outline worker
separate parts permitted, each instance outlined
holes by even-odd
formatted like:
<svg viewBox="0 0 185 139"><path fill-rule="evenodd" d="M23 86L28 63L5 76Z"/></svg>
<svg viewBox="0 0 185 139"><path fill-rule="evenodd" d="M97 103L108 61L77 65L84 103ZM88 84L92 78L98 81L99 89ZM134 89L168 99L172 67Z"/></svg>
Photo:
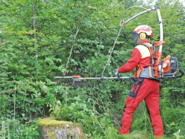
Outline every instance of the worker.
<svg viewBox="0 0 185 139"><path fill-rule="evenodd" d="M148 69L152 70L151 67L151 60L152 62L151 55L152 46L150 43L149 38L153 38L153 33L151 27L147 25L140 25L133 30L132 35L134 43L138 45L133 49L133 50L131 58L122 66L114 71L116 75L119 73L131 72L136 66L137 71L134 75L134 84L129 93L125 103L122 121L121 120L122 125L119 132L120 135L125 134L129 134L129 132L131 125L132 120L132 116L135 111L137 107L142 101L143 100L145 100L147 107L148 108L155 137L162 137L163 135L163 126L161 117L160 113L159 102L159 82L160 81L155 78L151 78L150 75L146 75L147 74L147 72L144 77L140 77L141 71L147 71Z"/></svg>

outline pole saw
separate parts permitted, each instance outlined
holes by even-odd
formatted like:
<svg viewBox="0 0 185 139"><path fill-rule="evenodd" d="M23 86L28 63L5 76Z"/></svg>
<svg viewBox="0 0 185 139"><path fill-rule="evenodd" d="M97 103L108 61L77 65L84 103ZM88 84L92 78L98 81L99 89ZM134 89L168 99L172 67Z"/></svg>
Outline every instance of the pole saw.
<svg viewBox="0 0 185 139"><path fill-rule="evenodd" d="M77 81L88 80L111 80L118 79L119 82L121 82L121 80L129 79L133 79L133 76L127 77L119 77L121 76L117 77L82 77L79 75L75 75L73 76L57 76L54 78L59 79L60 78L73 79L73 81Z"/></svg>
<svg viewBox="0 0 185 139"><path fill-rule="evenodd" d="M159 21L158 22L160 25L160 41L158 42L154 42L153 46L152 47L152 59L154 60L154 64L150 67L153 69L151 74L153 75L153 78L155 78L159 80L168 79L173 79L182 77L184 74L184 72L180 69L178 67L178 63L177 58L173 57L172 57L169 55L162 60L161 61L162 51L162 44L163 46L165 42L163 40L163 24L160 12L160 7L153 7L155 8L148 9L135 15L124 22L122 18L121 23L121 27L113 45L113 47L108 59L107 63L110 59L112 53L116 43L119 35L120 35L121 30L124 25L131 21L135 18L139 16L152 11L155 10L157 11ZM117 77L104 77L103 74L107 65L107 64L106 64L103 70L102 75L101 77L81 77L80 75L68 76L57 76L54 78L58 79L62 78L69 79L73 79L73 81L92 80L110 80L118 79L119 82L121 82L121 80L130 79L134 79L134 76L126 77L120 77L119 73L118 75L117 73ZM177 71L181 73L181 75L176 76ZM141 78L142 76L144 77L146 75L142 75L142 72L141 74ZM156 50L153 49L156 48ZM132 6L135 7L137 6ZM139 8L141 8L140 6Z"/></svg>

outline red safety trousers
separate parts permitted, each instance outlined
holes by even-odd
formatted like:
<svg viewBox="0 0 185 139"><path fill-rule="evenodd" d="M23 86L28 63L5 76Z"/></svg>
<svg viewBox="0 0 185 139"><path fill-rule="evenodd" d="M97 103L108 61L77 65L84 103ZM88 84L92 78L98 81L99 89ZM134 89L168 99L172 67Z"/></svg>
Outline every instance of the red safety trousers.
<svg viewBox="0 0 185 139"><path fill-rule="evenodd" d="M151 120L152 128L153 126L154 135L157 137L162 137L163 135L163 127L162 120L160 115L159 102L159 82L157 82L157 81L144 78L134 79L134 84L129 94L128 95L124 109L122 121L121 120L122 124L119 134L121 135L124 134L128 134L131 125L133 112L135 111L137 107L142 101L144 99L148 108Z"/></svg>

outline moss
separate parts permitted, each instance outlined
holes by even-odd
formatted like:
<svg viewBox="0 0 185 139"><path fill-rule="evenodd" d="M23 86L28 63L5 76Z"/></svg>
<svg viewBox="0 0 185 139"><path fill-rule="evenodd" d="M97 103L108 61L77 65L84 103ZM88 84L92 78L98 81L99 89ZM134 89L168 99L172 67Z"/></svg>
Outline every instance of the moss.
<svg viewBox="0 0 185 139"><path fill-rule="evenodd" d="M50 132L48 131L47 135L49 138L50 139L56 139L55 134L55 132Z"/></svg>
<svg viewBox="0 0 185 139"><path fill-rule="evenodd" d="M41 126L54 126L68 124L72 124L72 122L66 121L57 120L57 118L55 117L47 117L49 118L45 118L38 121L38 125Z"/></svg>
<svg viewBox="0 0 185 139"><path fill-rule="evenodd" d="M74 127L81 126L83 125L80 123L74 123Z"/></svg>

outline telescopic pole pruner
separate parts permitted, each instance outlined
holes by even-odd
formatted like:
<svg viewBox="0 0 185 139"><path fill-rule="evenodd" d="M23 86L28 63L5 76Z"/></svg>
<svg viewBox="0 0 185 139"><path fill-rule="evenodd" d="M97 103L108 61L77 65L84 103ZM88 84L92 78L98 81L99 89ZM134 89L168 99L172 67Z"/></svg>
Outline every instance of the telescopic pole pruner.
<svg viewBox="0 0 185 139"><path fill-rule="evenodd" d="M56 76L55 79L59 79L63 78L68 79L73 79L73 81L77 81L88 80L110 80L119 79L116 77L82 77L79 75L75 75L73 76ZM120 77L121 80L127 79L131 79L134 77L132 76L128 77Z"/></svg>

